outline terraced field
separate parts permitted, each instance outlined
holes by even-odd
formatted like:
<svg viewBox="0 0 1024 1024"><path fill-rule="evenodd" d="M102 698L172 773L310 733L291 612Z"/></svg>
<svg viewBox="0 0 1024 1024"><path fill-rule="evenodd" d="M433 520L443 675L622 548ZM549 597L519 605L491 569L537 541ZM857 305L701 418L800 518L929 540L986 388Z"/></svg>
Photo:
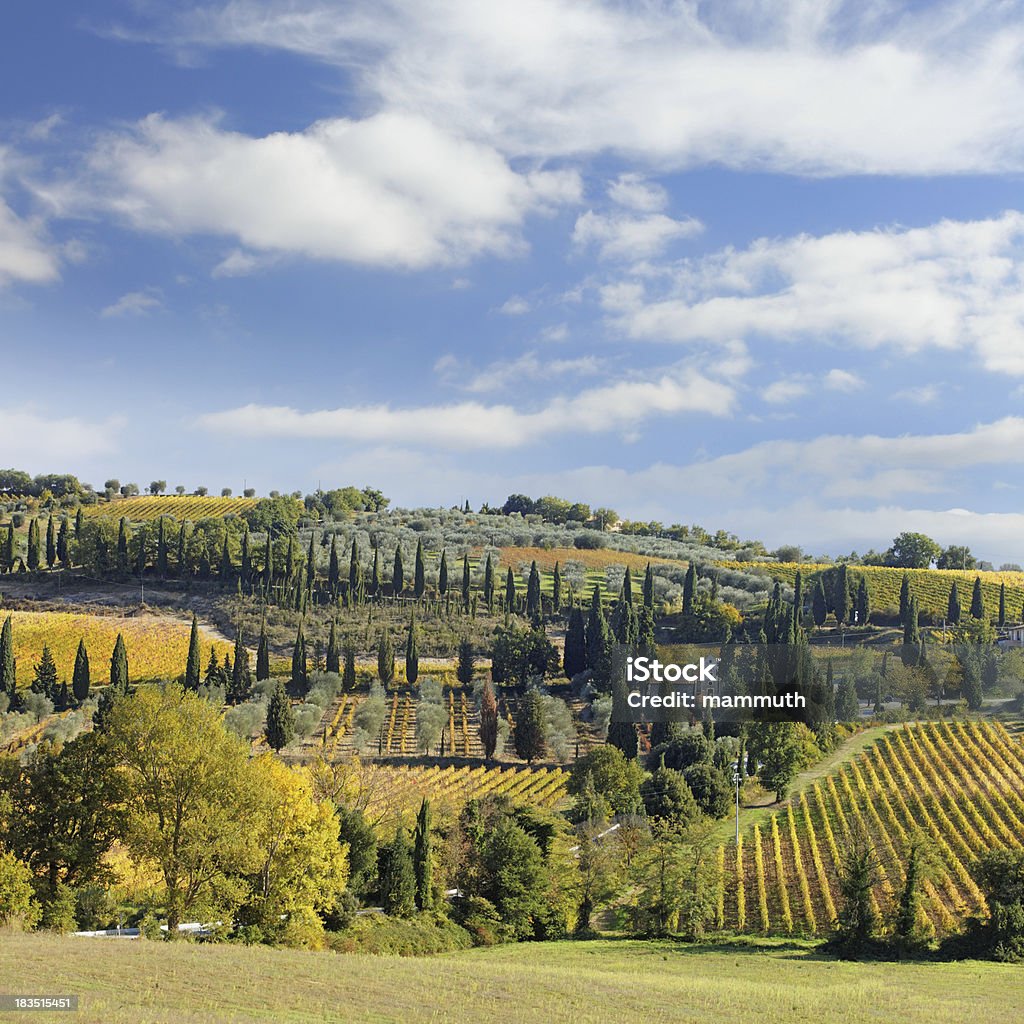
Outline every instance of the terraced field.
<svg viewBox="0 0 1024 1024"><path fill-rule="evenodd" d="M184 520L195 521L203 518L220 517L230 514L240 514L258 503L256 498L185 495L140 495L82 507L83 515L87 517L106 516L119 518L125 517L132 521L150 521L165 515L174 517L178 521Z"/></svg>
<svg viewBox="0 0 1024 1024"><path fill-rule="evenodd" d="M886 734L834 773L815 783L763 824L743 833L738 847L730 843L721 851L725 882L722 915L724 926L748 933L821 935L828 932L839 901L837 868L848 832L858 828L868 832L880 863L872 901L883 916L890 915L904 883L910 843L924 839L935 863L925 887L922 924L937 935L960 929L965 917L984 910L984 898L970 875L970 866L978 854L993 848L1024 846L1024 747L999 724L944 722L909 725Z"/></svg>

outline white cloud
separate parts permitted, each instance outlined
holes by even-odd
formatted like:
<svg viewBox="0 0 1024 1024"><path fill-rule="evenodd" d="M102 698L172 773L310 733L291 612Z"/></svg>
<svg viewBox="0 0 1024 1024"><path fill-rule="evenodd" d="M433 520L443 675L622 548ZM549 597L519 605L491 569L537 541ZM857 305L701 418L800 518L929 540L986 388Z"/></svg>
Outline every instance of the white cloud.
<svg viewBox="0 0 1024 1024"><path fill-rule="evenodd" d="M809 383L806 379L799 377L791 377L778 380L764 388L761 392L761 398L767 403L780 405L788 403L807 394L809 390Z"/></svg>
<svg viewBox="0 0 1024 1024"><path fill-rule="evenodd" d="M866 4L796 0L730 0L708 5L526 0L513 6L498 0L354 0L343 5L323 0L232 0L173 11L162 23L135 31L167 46L248 46L286 49L337 65L355 76L360 89L383 109L414 111L469 138L484 139L506 153L539 156L617 152L660 168L707 164L814 174L938 174L1024 168L1024 38L1016 4L943 2L919 5L888 0Z"/></svg>
<svg viewBox="0 0 1024 1024"><path fill-rule="evenodd" d="M677 220L660 213L633 215L622 213L598 213L589 209L576 220L572 238L578 249L596 245L601 259L638 260L659 255L671 242L695 236L703 230L701 222L692 218Z"/></svg>
<svg viewBox="0 0 1024 1024"><path fill-rule="evenodd" d="M892 397L898 400L906 400L921 405L925 405L933 403L939 398L940 390L937 385L922 385L900 390L894 393Z"/></svg>
<svg viewBox="0 0 1024 1024"><path fill-rule="evenodd" d="M865 382L859 375L842 369L834 368L824 375L823 384L828 389L848 393L859 390L864 387Z"/></svg>
<svg viewBox="0 0 1024 1024"><path fill-rule="evenodd" d="M303 132L279 132L258 139L222 128L216 119L199 117L176 120L151 114L131 131L107 136L90 155L88 176L64 190L52 189L49 198L69 212L93 206L114 211L135 228L175 236L202 233L234 238L249 253L229 256L220 273L243 272L252 253L300 254L312 258L411 268L458 263L484 253L509 255L525 249L520 230L527 215L579 199L579 175L569 170L515 172L493 147L457 136L414 114L391 112L356 120L340 118L318 122Z"/></svg>
<svg viewBox="0 0 1024 1024"><path fill-rule="evenodd" d="M805 343L832 340L872 349L888 345L908 354L928 348L973 351L984 367L997 372L1024 375L1024 213L1010 210L997 218L971 222L943 221L927 227L757 240L744 249L729 248L659 269L665 282L626 280L607 285L600 294L604 309L623 332L637 339L684 342L754 336Z"/></svg>
<svg viewBox="0 0 1024 1024"><path fill-rule="evenodd" d="M662 186L647 180L640 174L632 172L622 174L608 186L608 194L613 202L630 209L645 213L661 212L668 205L668 194Z"/></svg>
<svg viewBox="0 0 1024 1024"><path fill-rule="evenodd" d="M100 312L100 316L106 318L146 314L152 311L162 308L163 303L159 297L151 291L137 291L124 294L116 302L103 308Z"/></svg>
<svg viewBox="0 0 1024 1024"><path fill-rule="evenodd" d="M514 295L508 299L498 308L498 312L504 315L515 316L523 315L531 311L531 307L528 301L524 298L518 295Z"/></svg>
<svg viewBox="0 0 1024 1024"><path fill-rule="evenodd" d="M721 416L730 414L735 396L731 388L689 369L646 380L629 380L581 391L572 398L555 397L535 412L525 412L510 405L486 405L478 401L400 409L381 404L306 412L287 407L250 405L200 416L199 423L208 430L252 438L261 437L316 439L341 439L359 442L437 446L454 449L511 449L538 442L559 433L603 434L636 426L656 415L695 413Z"/></svg>
<svg viewBox="0 0 1024 1024"><path fill-rule="evenodd" d="M212 270L212 277L233 277L246 276L274 263L274 257L263 254L258 254L235 248L226 255Z"/></svg>
<svg viewBox="0 0 1024 1024"><path fill-rule="evenodd" d="M596 356L587 356L571 359L542 360L533 352L528 352L514 360L496 362L470 377L463 386L466 391L480 394L503 390L528 380L549 380L564 376L592 376L600 373L605 363Z"/></svg>
<svg viewBox="0 0 1024 1024"><path fill-rule="evenodd" d="M76 416L61 417L47 414L35 406L0 406L0 434L4 439L4 455L12 464L44 467L67 466L69 461L118 451L119 437L127 422L123 417L115 416L95 421Z"/></svg>
<svg viewBox="0 0 1024 1024"><path fill-rule="evenodd" d="M540 332L540 339L545 342L557 343L565 341L569 335L569 326L565 323L557 324L544 327Z"/></svg>
<svg viewBox="0 0 1024 1024"><path fill-rule="evenodd" d="M44 240L42 225L34 221L27 221L17 216L4 201L0 198L0 286L15 281L37 284L46 283L57 279L59 275L58 259L52 247Z"/></svg>

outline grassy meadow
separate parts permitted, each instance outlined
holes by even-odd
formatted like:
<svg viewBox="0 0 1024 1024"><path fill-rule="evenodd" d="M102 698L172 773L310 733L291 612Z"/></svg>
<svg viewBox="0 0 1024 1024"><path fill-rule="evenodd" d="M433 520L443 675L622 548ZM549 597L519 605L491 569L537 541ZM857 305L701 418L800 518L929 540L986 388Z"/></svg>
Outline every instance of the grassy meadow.
<svg viewBox="0 0 1024 1024"><path fill-rule="evenodd" d="M341 1022L413 1024L442 1021L500 1021L504 1024L605 1024L616 1020L741 1024L763 1019L778 1024L837 1022L844 1024L947 1024L983 1020L988 1024L1010 1024L1019 1020L1020 968L992 963L966 962L957 964L845 963L819 957L810 945L794 942L727 943L698 947L675 943L619 940L526 944L464 951L427 958L392 958L241 947L75 939L35 934L0 937L0 977L7 992L79 994L78 1024L146 1024L217 1022ZM32 1020L68 1020L70 1015L36 1013Z"/></svg>

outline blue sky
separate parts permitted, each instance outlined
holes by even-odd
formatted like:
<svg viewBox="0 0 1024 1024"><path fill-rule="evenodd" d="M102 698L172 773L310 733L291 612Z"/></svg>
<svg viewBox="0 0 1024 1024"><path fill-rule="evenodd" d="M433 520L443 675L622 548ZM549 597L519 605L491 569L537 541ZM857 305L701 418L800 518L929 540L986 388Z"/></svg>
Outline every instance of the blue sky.
<svg viewBox="0 0 1024 1024"><path fill-rule="evenodd" d="M992 560L1024 562L1021 486L1024 366L1024 12L1019 5L803 2L632 3L262 0L201 4L111 0L14 6L0 38L0 337L6 354L0 416L6 462L35 472L69 470L98 485L105 479L284 489L371 483L404 505L498 502L509 492L552 493L612 506L625 516L689 522L831 554L884 546L901 529L920 529Z"/></svg>

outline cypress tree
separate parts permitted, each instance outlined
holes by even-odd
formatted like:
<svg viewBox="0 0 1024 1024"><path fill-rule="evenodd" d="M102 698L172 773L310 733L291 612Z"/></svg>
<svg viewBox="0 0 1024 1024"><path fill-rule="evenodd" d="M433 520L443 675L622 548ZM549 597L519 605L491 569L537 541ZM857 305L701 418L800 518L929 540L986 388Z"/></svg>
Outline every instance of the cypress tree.
<svg viewBox="0 0 1024 1024"><path fill-rule="evenodd" d="M642 590L644 607L653 610L654 606L654 585L653 570L649 561L646 567Z"/></svg>
<svg viewBox="0 0 1024 1024"><path fill-rule="evenodd" d="M432 847L430 807L428 799L424 796L417 819L413 842L413 863L415 882L415 902L418 910L429 910L433 905Z"/></svg>
<svg viewBox="0 0 1024 1024"><path fill-rule="evenodd" d="M461 597L464 612L468 612L470 608L471 578L471 572L468 554L464 554L462 579L461 586Z"/></svg>
<svg viewBox="0 0 1024 1024"><path fill-rule="evenodd" d="M301 620L297 632L296 639L293 646L291 669L291 678L294 691L300 695L304 695L308 687L308 663L305 639Z"/></svg>
<svg viewBox="0 0 1024 1024"><path fill-rule="evenodd" d="M418 539L415 557L414 572L414 596L418 599L422 598L425 592L425 568L422 541Z"/></svg>
<svg viewBox="0 0 1024 1024"><path fill-rule="evenodd" d="M356 538L353 536L350 554L349 577L349 597L351 601L360 601L364 587L362 571ZM375 565L376 563L376 552L375 554Z"/></svg>
<svg viewBox="0 0 1024 1024"><path fill-rule="evenodd" d="M530 763L534 760L543 756L545 749L541 695L536 688L531 686L519 703L514 734L515 749L518 756Z"/></svg>
<svg viewBox="0 0 1024 1024"><path fill-rule="evenodd" d="M613 682L613 720L609 726L607 743L621 751L628 760L636 759L638 752L638 736L635 723L627 721L614 721L621 716L617 713L625 706L625 680L617 677Z"/></svg>
<svg viewBox="0 0 1024 1024"><path fill-rule="evenodd" d="M794 613L794 621L795 625L801 625L803 617L803 591L802 572L797 570L794 583L794 599L793 603Z"/></svg>
<svg viewBox="0 0 1024 1024"><path fill-rule="evenodd" d="M587 649L584 617L581 610L574 606L570 612L566 633L563 662L565 676L570 679L587 668Z"/></svg>
<svg viewBox="0 0 1024 1024"><path fill-rule="evenodd" d="M65 711L70 709L71 705L71 695L66 681L63 681L57 691L54 701L54 707L55 711Z"/></svg>
<svg viewBox="0 0 1024 1024"><path fill-rule="evenodd" d="M63 567L70 567L70 554L68 542L68 517L62 517L57 536L57 555Z"/></svg>
<svg viewBox="0 0 1024 1024"><path fill-rule="evenodd" d="M859 625L868 625L870 616L870 598L865 575L860 575L855 609Z"/></svg>
<svg viewBox="0 0 1024 1024"><path fill-rule="evenodd" d="M812 594L812 615L815 625L819 627L823 625L827 615L827 602L823 584L821 577L819 576L816 581Z"/></svg>
<svg viewBox="0 0 1024 1024"><path fill-rule="evenodd" d="M234 648L234 657L229 692L230 698L233 703L241 703L248 698L251 688L251 676L249 662L249 655L244 643L241 627L239 627L236 637Z"/></svg>
<svg viewBox="0 0 1024 1024"><path fill-rule="evenodd" d="M610 682L610 657L613 638L604 614L599 586L595 583L586 629L586 642L587 664L594 672L594 685L597 689L606 691Z"/></svg>
<svg viewBox="0 0 1024 1024"><path fill-rule="evenodd" d="M228 529L225 527L219 572L220 579L222 583L226 582L230 578L233 573L233 566L230 555L228 535Z"/></svg>
<svg viewBox="0 0 1024 1024"><path fill-rule="evenodd" d="M915 842L910 849L906 870L904 884L901 894L894 929L897 937L905 943L914 943L919 935L918 924L922 900L921 858L918 846Z"/></svg>
<svg viewBox="0 0 1024 1024"><path fill-rule="evenodd" d="M631 572L629 566L627 566L624 574L622 588L622 598L628 606L633 606L633 593Z"/></svg>
<svg viewBox="0 0 1024 1024"><path fill-rule="evenodd" d="M448 575L448 569L446 555L446 550L442 549L442 552L439 566L438 583L438 592L441 597L446 596L449 582Z"/></svg>
<svg viewBox="0 0 1024 1024"><path fill-rule="evenodd" d="M556 561L553 572L552 608L555 613L561 612L561 597L562 581L559 562Z"/></svg>
<svg viewBox="0 0 1024 1024"><path fill-rule="evenodd" d="M389 632L386 628L382 633L378 643L377 659L378 669L378 678L385 687L394 679L394 653Z"/></svg>
<svg viewBox="0 0 1024 1024"><path fill-rule="evenodd" d="M337 534L332 534L331 541L328 564L328 586L332 597L336 597L338 593L340 582L340 564L337 549Z"/></svg>
<svg viewBox="0 0 1024 1024"><path fill-rule="evenodd" d="M372 569L371 580L371 594L378 595L381 589L381 580L379 560L379 548L375 546Z"/></svg>
<svg viewBox="0 0 1024 1024"><path fill-rule="evenodd" d="M166 533L165 516L160 516L158 520L157 553L157 567L158 575L162 578L166 577L168 568L168 557ZM225 535L225 547L226 545L226 533Z"/></svg>
<svg viewBox="0 0 1024 1024"><path fill-rule="evenodd" d="M48 645L44 644L40 662L35 666L33 681L31 685L31 690L49 699L54 700L57 688L57 670Z"/></svg>
<svg viewBox="0 0 1024 1024"><path fill-rule="evenodd" d="M125 575L128 571L128 550L127 521L125 517L121 517L119 522L116 551L117 571Z"/></svg>
<svg viewBox="0 0 1024 1024"><path fill-rule="evenodd" d="M475 654L472 641L464 636L459 642L456 675L459 682L465 687L471 686L473 681L475 665Z"/></svg>
<svg viewBox="0 0 1024 1024"><path fill-rule="evenodd" d="M226 687L230 688L233 672L233 667L230 652L224 655L224 664L221 671L221 677L224 682Z"/></svg>
<svg viewBox="0 0 1024 1024"><path fill-rule="evenodd" d="M118 633L110 662L110 688L112 693L122 695L128 693L129 681L127 652L122 634Z"/></svg>
<svg viewBox="0 0 1024 1024"><path fill-rule="evenodd" d="M13 521L8 523L7 531L2 550L2 569L7 572L12 572L15 564L15 537Z"/></svg>
<svg viewBox="0 0 1024 1024"><path fill-rule="evenodd" d="M905 625L910 599L910 580L909 573L905 571L902 577L900 590L899 609L899 622L901 626Z"/></svg>
<svg viewBox="0 0 1024 1024"><path fill-rule="evenodd" d="M407 639L405 654L405 663L406 679L410 685L415 684L418 678L418 648L415 615L410 616L410 624Z"/></svg>
<svg viewBox="0 0 1024 1024"><path fill-rule="evenodd" d="M269 647L265 618L261 624L261 629L257 648L256 669L256 677L257 681L262 681L270 678L269 663Z"/></svg>
<svg viewBox="0 0 1024 1024"><path fill-rule="evenodd" d="M9 699L9 707L13 707L16 697L16 668L14 659L13 648L12 617L8 615L0 632L0 692L5 693Z"/></svg>
<svg viewBox="0 0 1024 1024"><path fill-rule="evenodd" d="M52 570L56 563L57 559L56 538L55 525L53 516L51 513L48 519L46 535L46 560L48 568Z"/></svg>
<svg viewBox="0 0 1024 1024"><path fill-rule="evenodd" d="M306 589L311 592L315 583L317 574L316 565L315 536L315 531L311 531L306 563Z"/></svg>
<svg viewBox="0 0 1024 1024"><path fill-rule="evenodd" d="M247 522L243 531L241 543L241 565L240 569L242 586L247 590L250 588L252 580L252 564L250 547L249 528Z"/></svg>
<svg viewBox="0 0 1024 1024"><path fill-rule="evenodd" d="M286 584L290 584L294 577L296 570L296 543L294 535L289 535L286 551L285 567L285 571L284 575Z"/></svg>
<svg viewBox="0 0 1024 1024"><path fill-rule="evenodd" d="M328 673L340 674L340 653L337 640L336 622L332 618L326 654L325 668Z"/></svg>
<svg viewBox="0 0 1024 1024"><path fill-rule="evenodd" d="M694 597L696 592L696 569L695 564L691 559L684 580L682 608L683 613L686 614L691 611Z"/></svg>
<svg viewBox="0 0 1024 1024"><path fill-rule="evenodd" d="M74 664L72 684L72 693L77 703L81 704L88 698L90 690L90 674L89 661L84 639L80 639Z"/></svg>
<svg viewBox="0 0 1024 1024"><path fill-rule="evenodd" d="M42 563L42 557L40 535L39 527L37 518L32 518L29 523L27 564L30 571L37 571Z"/></svg>
<svg viewBox="0 0 1024 1024"><path fill-rule="evenodd" d="M80 540L84 521L84 514L81 506L79 506L76 512L75 521L75 538Z"/></svg>
<svg viewBox="0 0 1024 1024"><path fill-rule="evenodd" d="M186 562L187 523L183 520L179 527L177 542L176 561L176 569L179 577L183 579L187 572Z"/></svg>
<svg viewBox="0 0 1024 1024"><path fill-rule="evenodd" d="M342 681L343 687L346 691L351 691L355 689L356 681L355 648L350 642L344 646L344 665Z"/></svg>
<svg viewBox="0 0 1024 1024"><path fill-rule="evenodd" d="M916 665L919 657L920 635L918 621L918 605L916 596L912 595L909 602L906 622L904 626L903 643L901 654L901 659L905 665L911 666Z"/></svg>
<svg viewBox="0 0 1024 1024"><path fill-rule="evenodd" d="M489 613L493 613L494 597L495 590L494 569L490 553L488 553L486 557L484 573L484 599Z"/></svg>
<svg viewBox="0 0 1024 1024"><path fill-rule="evenodd" d="M274 568L273 541L271 532L268 528L264 554L264 562L263 581L266 594L269 596L273 582Z"/></svg>
<svg viewBox="0 0 1024 1024"><path fill-rule="evenodd" d="M515 612L516 590L515 580L511 566L507 569L505 595L505 602L506 610L510 612Z"/></svg>
<svg viewBox="0 0 1024 1024"><path fill-rule="evenodd" d="M392 592L395 597L400 596L404 588L404 571L402 559L401 545L399 544L396 548L393 567L392 580Z"/></svg>
<svg viewBox="0 0 1024 1024"><path fill-rule="evenodd" d="M958 594L957 582L954 580L951 586L948 602L947 614L947 618L950 624L955 625L959 625L961 618L961 607Z"/></svg>
<svg viewBox="0 0 1024 1024"><path fill-rule="evenodd" d="M185 689L194 691L198 690L200 683L200 675L201 669L199 635L197 619L194 613L192 620L184 683Z"/></svg>
<svg viewBox="0 0 1024 1024"><path fill-rule="evenodd" d="M541 583L538 568L534 559L531 565L527 586L526 601L526 607L527 615L532 618L539 616L541 611Z"/></svg>
<svg viewBox="0 0 1024 1024"><path fill-rule="evenodd" d="M845 673L839 685L836 703L836 714L839 721L846 722L855 722L859 719L860 713L859 702L853 677L849 673Z"/></svg>
<svg viewBox="0 0 1024 1024"><path fill-rule="evenodd" d="M380 852L379 884L382 907L388 915L400 917L408 917L415 911L416 878L408 842L403 828L398 826L394 840Z"/></svg>
<svg viewBox="0 0 1024 1024"><path fill-rule="evenodd" d="M290 743L294 737L295 725L295 719L293 709L283 685L279 680L270 698L268 705L265 730L266 741L273 750L279 751Z"/></svg>
<svg viewBox="0 0 1024 1024"><path fill-rule="evenodd" d="M849 573L847 565L844 563L839 566L835 581L833 595L833 605L835 612L837 624L842 624L850 621Z"/></svg>
<svg viewBox="0 0 1024 1024"><path fill-rule="evenodd" d="M490 760L493 756L497 746L498 728L498 707L491 681L488 678L485 682L480 704L480 737L486 759Z"/></svg>
<svg viewBox="0 0 1024 1024"><path fill-rule="evenodd" d="M973 588L971 607L971 617L980 620L985 618L984 600L981 583L980 576L976 576Z"/></svg>
<svg viewBox="0 0 1024 1024"><path fill-rule="evenodd" d="M1006 622L1006 601L1005 582L1001 582L1000 587L998 611L998 617L997 622L1000 627L1005 626Z"/></svg>

